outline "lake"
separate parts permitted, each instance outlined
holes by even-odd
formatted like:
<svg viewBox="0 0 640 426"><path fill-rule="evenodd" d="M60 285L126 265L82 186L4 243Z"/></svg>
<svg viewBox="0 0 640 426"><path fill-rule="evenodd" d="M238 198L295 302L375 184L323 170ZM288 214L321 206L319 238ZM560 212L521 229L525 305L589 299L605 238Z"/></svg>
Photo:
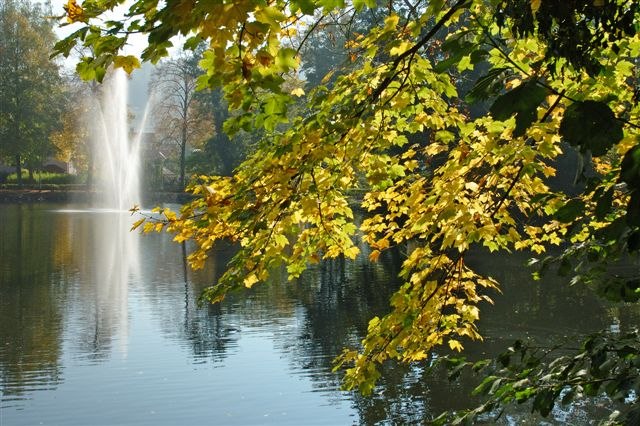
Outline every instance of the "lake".
<svg viewBox="0 0 640 426"><path fill-rule="evenodd" d="M228 297L221 305L198 307L197 300L202 288L215 282L234 252L232 247L218 247L204 270L194 272L186 268L183 249L166 234L141 235L127 231L133 220L128 214L86 208L82 205L0 204L0 426L27 425L171 425L197 424L228 425L287 425L418 424L444 410L462 408L472 401L469 396L478 379L466 376L450 384L444 372L427 374L424 366L386 365L379 389L371 399L340 390L340 374L331 372L332 359L347 345L355 345L361 339L372 316L386 312L388 298L398 284L396 277L402 257L398 251L386 253L377 264L336 260L321 263L293 283L277 272L271 282ZM495 306L482 305L480 329L486 341L467 345L469 356L482 357L500 352L517 338L533 337L547 343L604 329L615 331L640 325L638 310L605 303L585 288L568 286L555 276L534 283L524 265L527 255L504 257L477 253L466 260L502 282L503 294L494 294ZM606 400L555 408L547 424L589 424L607 415ZM539 424L541 419L529 415L529 407L516 407L500 419L505 424Z"/></svg>

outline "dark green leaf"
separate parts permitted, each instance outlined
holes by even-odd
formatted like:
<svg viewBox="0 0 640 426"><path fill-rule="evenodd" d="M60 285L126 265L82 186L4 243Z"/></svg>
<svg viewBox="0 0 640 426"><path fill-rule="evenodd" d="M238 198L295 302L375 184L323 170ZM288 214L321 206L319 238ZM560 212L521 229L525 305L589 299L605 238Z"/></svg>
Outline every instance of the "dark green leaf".
<svg viewBox="0 0 640 426"><path fill-rule="evenodd" d="M555 398L554 392L550 390L546 389L541 389L536 395L533 402L533 406L532 411L538 411L543 417L547 417L551 411L553 407Z"/></svg>
<svg viewBox="0 0 640 426"><path fill-rule="evenodd" d="M633 226L640 226L640 190L634 190L631 195L627 206L626 221L628 225Z"/></svg>
<svg viewBox="0 0 640 426"><path fill-rule="evenodd" d="M190 37L185 41L183 47L185 48L183 49L194 50L203 42L203 39L199 36L193 36L191 37Z"/></svg>
<svg viewBox="0 0 640 426"><path fill-rule="evenodd" d="M578 217L583 214L585 209L585 205L584 201L577 199L572 199L563 206L557 211L555 213L553 217L560 222L565 223L569 223L573 221Z"/></svg>
<svg viewBox="0 0 640 426"><path fill-rule="evenodd" d="M598 289L598 294L610 301L617 302L637 302L640 298L640 280L636 279L626 281L618 280L611 280L601 283Z"/></svg>
<svg viewBox="0 0 640 426"><path fill-rule="evenodd" d="M572 402L575 395L575 390L574 388L570 388L563 396L561 402L564 405L566 405Z"/></svg>
<svg viewBox="0 0 640 426"><path fill-rule="evenodd" d="M450 55L446 59L435 64L434 69L437 72L444 72L452 66L460 62L463 57L472 53L477 48L477 44L464 40L464 33L461 33L447 39L442 45L441 49Z"/></svg>
<svg viewBox="0 0 640 426"><path fill-rule="evenodd" d="M640 189L640 145L636 145L629 150L625 155L621 164L620 181L627 183L630 188L636 189Z"/></svg>
<svg viewBox="0 0 640 426"><path fill-rule="evenodd" d="M538 85L535 80L531 80L524 83L512 90L498 97L494 102L490 109L491 115L497 120L507 120L516 113L516 128L513 134L517 136L523 135L525 131L536 119L536 111L538 106L544 101L546 94L546 89Z"/></svg>
<svg viewBox="0 0 640 426"><path fill-rule="evenodd" d="M626 426L637 426L640 422L640 405L638 405L634 407L628 412L627 412L624 418L623 425Z"/></svg>
<svg viewBox="0 0 640 426"><path fill-rule="evenodd" d="M314 13L315 7L315 2L311 0L298 0L294 2L292 2L292 8L296 6L298 6L303 13L308 15L312 15Z"/></svg>
<svg viewBox="0 0 640 426"><path fill-rule="evenodd" d="M613 112L606 103L594 101L585 101L572 103L566 110L560 126L560 134L571 145L579 147L582 152L591 151L593 156L599 156L603 155L615 144L620 141L623 137L622 123L617 120Z"/></svg>
<svg viewBox="0 0 640 426"><path fill-rule="evenodd" d="M612 222L603 228L597 231L595 234L605 242L617 241L628 228L625 222L624 218L621 217L616 219Z"/></svg>
<svg viewBox="0 0 640 426"><path fill-rule="evenodd" d="M593 383L589 383L584 386L584 393L589 396L597 396L598 394L600 384L599 382L595 382Z"/></svg>
<svg viewBox="0 0 640 426"><path fill-rule="evenodd" d="M477 395L482 394L487 392L493 384L493 382L497 380L499 378L496 376L489 376L485 378L484 378L482 382L474 389L472 393L473 395Z"/></svg>
<svg viewBox="0 0 640 426"><path fill-rule="evenodd" d="M634 252L639 250L640 248L640 230L636 230L629 235L627 242L627 247L629 252Z"/></svg>
<svg viewBox="0 0 640 426"><path fill-rule="evenodd" d="M477 362L473 364L472 369L476 372L478 372L489 365L491 362L491 360L489 359L485 359L483 360L477 361Z"/></svg>
<svg viewBox="0 0 640 426"><path fill-rule="evenodd" d="M499 78L508 68L494 68L489 70L486 75L478 79L471 90L467 93L466 100L472 103L475 102L485 100L495 95L496 86L498 86L495 81L499 81Z"/></svg>
<svg viewBox="0 0 640 426"><path fill-rule="evenodd" d="M563 257L558 268L558 275L565 277L569 275L573 270L573 268L571 262L565 257Z"/></svg>
<svg viewBox="0 0 640 426"><path fill-rule="evenodd" d="M449 381L453 381L457 379L460 375L462 371L468 364L466 363L461 363L449 371L448 378Z"/></svg>
<svg viewBox="0 0 640 426"><path fill-rule="evenodd" d="M596 219L600 220L604 219L607 213L610 212L612 205L613 207L613 202L614 188L610 188L610 189L604 192L598 199L595 211Z"/></svg>

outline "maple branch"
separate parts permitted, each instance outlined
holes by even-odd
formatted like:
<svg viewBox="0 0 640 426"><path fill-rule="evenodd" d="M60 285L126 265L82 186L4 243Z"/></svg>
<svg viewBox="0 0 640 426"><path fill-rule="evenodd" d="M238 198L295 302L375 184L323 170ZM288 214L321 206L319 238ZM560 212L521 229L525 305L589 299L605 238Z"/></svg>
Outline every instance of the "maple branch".
<svg viewBox="0 0 640 426"><path fill-rule="evenodd" d="M379 99L383 92L395 79L401 71L397 71L398 66L408 57L412 57L424 46L429 42L446 23L456 12L470 4L470 0L458 0L436 23L427 34L420 39L415 45L398 56L391 64L389 74L385 78L371 94L369 102L365 100L363 103L365 103L358 111L355 116L360 118L366 109L368 103L374 104Z"/></svg>

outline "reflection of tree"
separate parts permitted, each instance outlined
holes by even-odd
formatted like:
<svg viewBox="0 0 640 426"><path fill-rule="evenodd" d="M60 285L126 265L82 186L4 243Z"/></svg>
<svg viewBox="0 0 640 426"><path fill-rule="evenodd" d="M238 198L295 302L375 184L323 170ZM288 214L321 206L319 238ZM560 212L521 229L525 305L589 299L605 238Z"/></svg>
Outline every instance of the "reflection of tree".
<svg viewBox="0 0 640 426"><path fill-rule="evenodd" d="M399 270L401 255L397 249L387 253L374 264L362 261L349 262L342 259L323 262L315 269L304 275L299 286L299 294L306 313L303 334L297 338L303 342L297 345L293 344L291 350L295 355L292 361L297 367L310 369L315 373L309 376L320 389L326 388L335 389L339 387L342 376L331 372L333 358L346 346L355 344L365 335L371 315L381 315L388 311L388 299L400 283L396 277ZM383 369L384 373L380 383L380 393L369 398L352 393L352 403L360 417L359 424L375 424L385 420L402 424L415 423L423 417L426 391L426 382L415 377L420 368L409 371L407 367L388 364Z"/></svg>
<svg viewBox="0 0 640 426"><path fill-rule="evenodd" d="M608 326L606 302L596 296L592 290L583 285L573 286L566 286L566 278L561 277L551 271L543 276L540 281L533 281L531 269L524 267L528 255L519 253L507 258L494 256L484 252L478 252L466 259L481 273L489 274L502 283L502 294L491 294L492 298L499 303L494 306L486 306L483 312L484 316L481 320L480 327L487 328L487 333L482 333L490 340L498 339L503 346L518 338L528 337L538 337L542 340L548 340L550 334L554 336L560 329L563 335L586 334L600 330ZM508 335L505 324L508 320ZM584 312L592 313L585 317ZM497 336L493 330L500 332Z"/></svg>
<svg viewBox="0 0 640 426"><path fill-rule="evenodd" d="M29 389L55 385L61 381L59 362L61 351L63 314L60 303L64 296L65 288L50 284L50 276L56 272L56 266L52 261L50 253L54 246L56 236L51 223L42 220L38 210L29 205L11 205L0 208L0 224L12 224L0 233L0 319L0 377L4 398L11 395L22 395Z"/></svg>
<svg viewBox="0 0 640 426"><path fill-rule="evenodd" d="M144 262L140 280L138 284L144 286L143 292L147 303L151 305L154 317L158 324L162 334L171 339L179 342L182 347L186 347L197 362L218 362L225 358L237 337L237 316L233 307L216 305L200 306L197 300L204 286L210 284L209 279L217 279L220 271L219 267L228 261L232 253L224 249L211 253L211 260L203 271L185 271L183 261L184 255L183 248L162 235L147 235L141 241L141 250L146 253L153 252L154 256L149 258Z"/></svg>
<svg viewBox="0 0 640 426"><path fill-rule="evenodd" d="M297 336L279 334L277 342L290 357L294 371L309 371L308 377L315 382L318 389L337 389L341 376L330 373L333 359L345 345L361 340L371 315L380 315L388 310L388 297L400 282L394 280L402 258L398 251L389 253L376 264L338 260L326 261L309 271L295 285L272 282L271 286L287 289L282 295L303 305L304 325ZM488 337L484 343L467 343L467 355L472 358L491 357L502 351L517 338L544 337L546 342L593 331L608 327L611 321L605 304L588 289L559 285L562 278L551 275L542 283L531 280L531 272L522 266L524 260L518 256L498 259L486 254L478 253L468 261L478 263L503 283L504 294L491 296L502 299L499 308L485 306L483 310L482 333ZM465 374L455 383L448 383L446 372L440 369L428 373L428 361L421 366L406 367L391 363L385 364L376 394L368 399L353 393L352 402L360 417L359 424L376 424L380 422L403 424L414 424L445 410L458 409L468 406L470 390L477 386L477 378ZM586 324L582 314L586 310L594 314ZM274 289L263 290L272 295L278 294ZM578 410L572 415L584 415L584 411ZM283 301L272 301L273 305L282 305ZM496 268L499 259L501 267Z"/></svg>

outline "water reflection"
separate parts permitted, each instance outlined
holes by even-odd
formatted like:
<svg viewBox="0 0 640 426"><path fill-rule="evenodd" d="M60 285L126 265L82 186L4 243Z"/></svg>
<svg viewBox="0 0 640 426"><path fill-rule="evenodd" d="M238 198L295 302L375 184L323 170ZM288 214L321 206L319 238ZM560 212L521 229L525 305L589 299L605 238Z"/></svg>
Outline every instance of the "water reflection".
<svg viewBox="0 0 640 426"><path fill-rule="evenodd" d="M78 346L76 352L90 359L97 361L110 355L113 342L117 342L120 355L125 357L127 352L129 324L128 293L130 285L134 285L140 279L139 254L139 234L129 232L132 220L130 215L122 212L103 210L87 210L74 213L63 211L56 212L78 227L74 240L74 255L73 264L77 265L77 280L69 289L68 300L73 302L73 309L68 311L68 321L73 325L69 328L80 333L73 338Z"/></svg>
<svg viewBox="0 0 640 426"><path fill-rule="evenodd" d="M1 205L0 212L0 413L8 424L31 424L43 421L55 424L91 424L109 415L114 423L157 424L202 424L215 417L221 424L415 424L444 410L461 408L469 404L469 391L477 385L474 377L464 376L456 383L448 383L445 372L427 373L426 365L410 367L385 364L381 385L372 399L338 391L341 376L330 372L332 359L345 346L357 344L365 332L370 317L387 312L389 295L398 287L397 274L402 255L399 251L386 252L377 264L339 259L318 264L296 282L287 282L283 274L276 273L271 283L231 296L221 305L199 307L195 301L204 287L215 282L235 250L225 246L215 252L203 271L185 271L184 256L189 247L176 244L164 233L142 236L128 232L131 217L118 213L78 209L62 211L55 206ZM482 306L481 332L487 337L484 344L467 344L470 356L480 358L500 352L516 338L531 336L547 341L585 333L616 325L623 328L639 323L637 311L609 306L582 287L569 288L556 278L533 283L519 258L501 263L481 252L467 260L503 282L503 294L495 294L496 306ZM584 417L590 407L573 406L570 419ZM510 419L538 422L523 411L508 414ZM558 425L567 421L566 411L555 413Z"/></svg>
<svg viewBox="0 0 640 426"><path fill-rule="evenodd" d="M64 289L56 285L43 284L39 277L55 274L63 277L67 271L59 267L69 253L69 240L54 238L54 230L58 224L45 223L39 216L40 212L30 206L17 205L1 209L0 222L0 335L0 375L3 405L15 400L36 389L54 387L60 382L62 374L59 361L61 355L60 347L62 338L63 306L51 301L58 301ZM50 254L55 250L59 250L55 257ZM24 256L27 251L30 255Z"/></svg>

